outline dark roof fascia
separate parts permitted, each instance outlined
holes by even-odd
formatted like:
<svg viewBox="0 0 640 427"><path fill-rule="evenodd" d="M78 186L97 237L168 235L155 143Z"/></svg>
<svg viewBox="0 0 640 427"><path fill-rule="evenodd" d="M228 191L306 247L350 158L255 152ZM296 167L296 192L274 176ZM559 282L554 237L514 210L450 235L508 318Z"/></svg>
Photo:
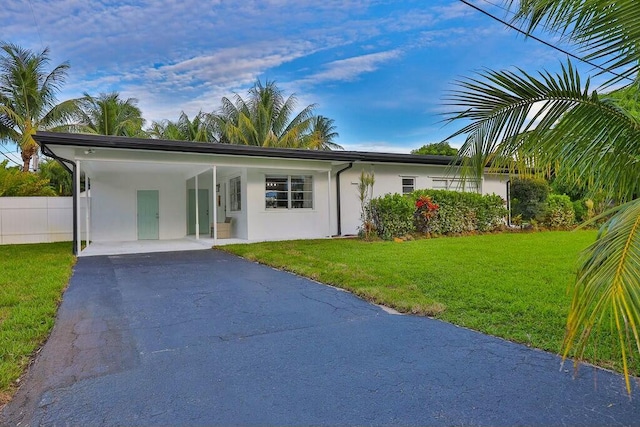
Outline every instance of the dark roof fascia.
<svg viewBox="0 0 640 427"><path fill-rule="evenodd" d="M49 132L37 132L33 138L41 145L75 146L80 147L172 152L257 157L352 162L395 163L437 165L450 165L455 158L451 156L442 156L422 155L334 150L330 151L280 148L268 148L228 144L192 142L121 137L85 134L76 134Z"/></svg>

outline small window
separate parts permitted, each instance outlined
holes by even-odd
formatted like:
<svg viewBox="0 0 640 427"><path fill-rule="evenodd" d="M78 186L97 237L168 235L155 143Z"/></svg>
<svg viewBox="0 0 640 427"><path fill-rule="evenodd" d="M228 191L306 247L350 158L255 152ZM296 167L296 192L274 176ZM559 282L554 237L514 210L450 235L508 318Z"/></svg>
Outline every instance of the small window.
<svg viewBox="0 0 640 427"><path fill-rule="evenodd" d="M445 190L467 192L477 192L477 183L471 180L467 180L463 183L462 179L448 179L441 178L437 179L432 179L432 188Z"/></svg>
<svg viewBox="0 0 640 427"><path fill-rule="evenodd" d="M403 177L402 180L402 194L408 194L412 193L415 189L415 178L413 177Z"/></svg>
<svg viewBox="0 0 640 427"><path fill-rule="evenodd" d="M236 177L229 180L230 194L230 211L240 211L242 206L241 197L241 177Z"/></svg>
<svg viewBox="0 0 640 427"><path fill-rule="evenodd" d="M265 177L265 208L270 209L282 209L313 208L313 180L311 176L269 175Z"/></svg>
<svg viewBox="0 0 640 427"><path fill-rule="evenodd" d="M447 190L448 188L448 181L445 179L433 179L432 182L432 188L435 189L440 189Z"/></svg>

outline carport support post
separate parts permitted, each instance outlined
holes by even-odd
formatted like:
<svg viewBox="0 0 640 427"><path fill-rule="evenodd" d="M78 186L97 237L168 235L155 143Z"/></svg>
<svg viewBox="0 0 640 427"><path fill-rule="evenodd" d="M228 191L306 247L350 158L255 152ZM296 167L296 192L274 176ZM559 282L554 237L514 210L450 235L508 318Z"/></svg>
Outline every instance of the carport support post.
<svg viewBox="0 0 640 427"><path fill-rule="evenodd" d="M195 230L196 240L199 240L199 207L198 186L198 175L196 175L195 178Z"/></svg>
<svg viewBox="0 0 640 427"><path fill-rule="evenodd" d="M331 211L332 213L331 206L331 170L329 170L328 172L327 170L328 183L327 181L328 187L328 205L327 209L328 215L328 231L327 236L330 237L332 236L331 223Z"/></svg>
<svg viewBox="0 0 640 427"><path fill-rule="evenodd" d="M213 209L213 245L215 246L217 243L217 209L218 205L217 200L218 197L217 192L217 179L216 175L217 171L217 167L215 164L212 169L212 177Z"/></svg>
<svg viewBox="0 0 640 427"><path fill-rule="evenodd" d="M77 220L75 226L77 235L76 244L76 254L79 255L81 251L81 243L82 239L81 232L81 224L80 217L81 219L80 208L80 186L81 164L80 160L76 160L76 167L74 179L75 181L75 191L74 195L76 212L75 212Z"/></svg>
<svg viewBox="0 0 640 427"><path fill-rule="evenodd" d="M89 246L90 236L90 222L89 199L89 179L86 173L85 174L85 228L86 226L85 237L86 245Z"/></svg>

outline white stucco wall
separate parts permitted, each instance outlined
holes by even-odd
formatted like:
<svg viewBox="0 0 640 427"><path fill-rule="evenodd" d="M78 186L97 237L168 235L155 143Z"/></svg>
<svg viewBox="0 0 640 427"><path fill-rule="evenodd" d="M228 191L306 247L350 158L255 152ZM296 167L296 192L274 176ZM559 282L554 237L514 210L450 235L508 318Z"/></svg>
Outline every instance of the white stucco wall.
<svg viewBox="0 0 640 427"><path fill-rule="evenodd" d="M316 238L329 237L332 233L329 222L329 206L332 205L331 209L336 209L329 200L329 192L327 172L306 172L298 170L279 170L275 171L263 170L249 170L247 174L248 239L256 240ZM265 178L266 174L289 175L311 175L313 179L313 209L266 209L265 204Z"/></svg>
<svg viewBox="0 0 640 427"><path fill-rule="evenodd" d="M132 241L137 240L137 190L159 190L159 239L172 239L181 238L186 235L186 187L184 177L178 174L138 174L134 172L123 174L102 174L92 177L91 186L92 197L91 216L91 241Z"/></svg>

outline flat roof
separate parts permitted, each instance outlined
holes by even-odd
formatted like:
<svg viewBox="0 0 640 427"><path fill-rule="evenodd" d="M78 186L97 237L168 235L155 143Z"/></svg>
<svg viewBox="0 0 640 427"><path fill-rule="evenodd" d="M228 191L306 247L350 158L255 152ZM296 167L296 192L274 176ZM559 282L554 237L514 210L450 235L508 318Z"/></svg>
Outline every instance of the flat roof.
<svg viewBox="0 0 640 427"><path fill-rule="evenodd" d="M51 145L90 148L104 148L128 150L156 151L207 154L258 157L351 162L372 162L418 164L439 165L448 165L457 159L453 156L419 155L407 154L334 150L332 151L284 148L271 148L219 143L209 143L137 138L73 133L39 132L34 135L34 139L41 145Z"/></svg>

